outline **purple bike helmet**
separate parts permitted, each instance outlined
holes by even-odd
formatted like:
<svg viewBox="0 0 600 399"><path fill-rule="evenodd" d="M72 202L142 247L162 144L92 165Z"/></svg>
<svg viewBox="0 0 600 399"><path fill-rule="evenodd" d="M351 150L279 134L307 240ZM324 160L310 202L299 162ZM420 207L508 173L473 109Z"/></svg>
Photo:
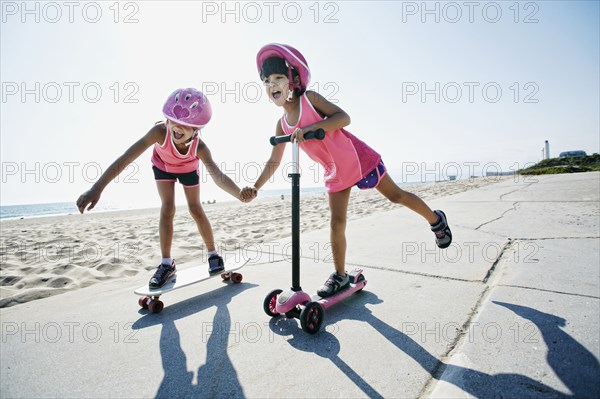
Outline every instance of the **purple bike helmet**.
<svg viewBox="0 0 600 399"><path fill-rule="evenodd" d="M212 109L208 98L199 90L192 88L182 88L174 91L167 99L163 107L163 113L166 118L176 123L186 126L197 128L202 128L210 121L212 114Z"/></svg>
<svg viewBox="0 0 600 399"><path fill-rule="evenodd" d="M259 50L256 58L257 68L260 75L262 66L265 60L272 57L284 58L288 67L288 78L290 82L290 91L293 91L294 88L298 88L302 90L306 90L310 82L310 70L307 62L303 55L297 50L291 46L283 44L272 43L264 46ZM300 84L293 84L292 69L294 69L298 72L300 79Z"/></svg>

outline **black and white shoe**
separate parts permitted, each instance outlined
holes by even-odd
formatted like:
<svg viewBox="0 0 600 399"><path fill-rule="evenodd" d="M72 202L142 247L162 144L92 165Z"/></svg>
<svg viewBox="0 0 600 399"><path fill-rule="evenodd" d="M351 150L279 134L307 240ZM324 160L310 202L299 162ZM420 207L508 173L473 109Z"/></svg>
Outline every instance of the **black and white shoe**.
<svg viewBox="0 0 600 399"><path fill-rule="evenodd" d="M434 212L438 217L438 222L431 226L431 230L435 233L435 237L436 243L439 248L446 248L451 245L452 239L452 234L447 222L445 214L440 210L435 210Z"/></svg>
<svg viewBox="0 0 600 399"><path fill-rule="evenodd" d="M322 287L320 287L316 294L323 298L328 297L343 289L348 287L350 282L349 276L346 273L343 277L334 272L329 277Z"/></svg>
<svg viewBox="0 0 600 399"><path fill-rule="evenodd" d="M154 289L162 287L168 280L171 277L176 273L175 261L173 260L171 265L160 264L157 269L155 273L149 282L149 288Z"/></svg>
<svg viewBox="0 0 600 399"><path fill-rule="evenodd" d="M223 271L224 269L224 262L222 257L218 255L212 255L208 260L209 265L209 269L208 270L210 275L214 275L219 273Z"/></svg>

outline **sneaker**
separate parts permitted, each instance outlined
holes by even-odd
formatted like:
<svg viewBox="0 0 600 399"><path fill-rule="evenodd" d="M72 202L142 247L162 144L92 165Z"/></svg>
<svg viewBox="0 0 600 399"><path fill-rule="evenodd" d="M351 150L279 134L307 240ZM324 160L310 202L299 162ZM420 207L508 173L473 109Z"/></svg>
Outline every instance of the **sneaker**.
<svg viewBox="0 0 600 399"><path fill-rule="evenodd" d="M452 234L447 222L445 214L440 210L435 210L434 212L438 217L438 222L431 226L431 230L435 233L435 237L436 243L439 248L446 248L451 245L452 239Z"/></svg>
<svg viewBox="0 0 600 399"><path fill-rule="evenodd" d="M154 289L162 287L169 279L171 277L176 273L175 261L173 261L171 265L160 264L157 269L155 273L149 282L149 288Z"/></svg>
<svg viewBox="0 0 600 399"><path fill-rule="evenodd" d="M320 287L316 294L323 298L328 297L343 289L348 287L350 282L349 276L346 273L343 277L334 272L330 275L328 279L321 288Z"/></svg>
<svg viewBox="0 0 600 399"><path fill-rule="evenodd" d="M208 260L209 266L208 270L210 275L214 275L219 273L223 271L224 269L224 262L222 257L218 255L212 255Z"/></svg>

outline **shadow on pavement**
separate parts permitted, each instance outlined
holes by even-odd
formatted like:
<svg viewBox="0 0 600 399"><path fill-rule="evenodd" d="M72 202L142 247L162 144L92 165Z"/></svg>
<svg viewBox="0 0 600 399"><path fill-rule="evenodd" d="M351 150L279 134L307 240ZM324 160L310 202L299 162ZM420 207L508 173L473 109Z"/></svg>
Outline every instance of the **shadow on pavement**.
<svg viewBox="0 0 600 399"><path fill-rule="evenodd" d="M496 301L491 301L510 310L519 316L534 323L540 331L548 349L547 362L559 378L571 391L575 397L582 398L588 397L593 398L600 398L600 365L595 356L560 327L565 327L567 321L560 317L523 306Z"/></svg>
<svg viewBox="0 0 600 399"><path fill-rule="evenodd" d="M190 398L243 397L244 393L227 351L231 321L228 305L233 297L258 285L242 283L221 288L172 305L167 305L161 314L147 314L134 323L132 329L141 329L156 325L162 325L160 340L160 350L164 372L164 376L156 394L156 398ZM206 345L206 359L203 365L199 367L197 375L197 383L193 382L193 373L187 370L187 357L181 345L180 334L175 325L175 321L201 312L212 307L217 307L212 323L199 323L198 330L197 345ZM208 340L203 339L210 333Z"/></svg>
<svg viewBox="0 0 600 399"><path fill-rule="evenodd" d="M307 334L300 329L298 321L281 317L283 318L272 318L269 323L269 327L275 334L287 337L291 336L285 340L294 348L302 351L314 353L321 357L329 359L336 366L359 388L370 398L384 398L381 394L339 357L340 345L339 341L334 334L325 329L312 336Z"/></svg>
<svg viewBox="0 0 600 399"><path fill-rule="evenodd" d="M537 398L600 398L600 369L596 357L560 328L565 323L564 319L523 306L494 302L511 310L521 317L531 320L539 329L548 347L548 363L561 380L572 392L573 396L565 394L527 376L513 373L504 373L492 375L475 370L442 362L430 353L409 336L376 317L372 313L365 305L370 304L375 305L383 302L374 294L367 291L362 291L343 304L338 305L327 312L323 330L312 337L301 330L298 320L289 320L284 318L272 319L270 325L272 331L280 335L294 335L287 342L295 348L303 351L312 352L319 356L330 359L341 371L369 397L383 397L380 393L339 357L340 344L331 327L341 320L352 319L368 323L376 331L413 359L433 377L455 385L472 396L479 397L500 397Z"/></svg>

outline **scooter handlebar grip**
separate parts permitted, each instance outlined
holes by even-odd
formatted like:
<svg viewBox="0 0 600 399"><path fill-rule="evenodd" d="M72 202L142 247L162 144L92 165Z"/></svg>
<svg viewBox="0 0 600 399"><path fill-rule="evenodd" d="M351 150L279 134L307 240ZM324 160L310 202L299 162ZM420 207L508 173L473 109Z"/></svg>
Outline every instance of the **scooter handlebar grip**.
<svg viewBox="0 0 600 399"><path fill-rule="evenodd" d="M315 139L322 140L325 136L325 131L321 128L316 130L308 132L304 134L304 140ZM286 135L282 136L271 136L270 141L271 145L275 146L279 144L290 142L291 135Z"/></svg>
<svg viewBox="0 0 600 399"><path fill-rule="evenodd" d="M323 140L325 136L325 131L321 128L316 130L307 132L308 133L304 134L304 138L307 140L310 139L314 139Z"/></svg>

